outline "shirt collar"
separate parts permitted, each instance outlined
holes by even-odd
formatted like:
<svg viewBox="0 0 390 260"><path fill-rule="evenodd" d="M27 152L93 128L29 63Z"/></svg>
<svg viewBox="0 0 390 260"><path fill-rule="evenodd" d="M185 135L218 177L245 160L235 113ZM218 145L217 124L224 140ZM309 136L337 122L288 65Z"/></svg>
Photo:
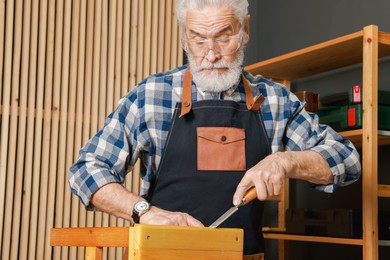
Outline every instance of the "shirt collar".
<svg viewBox="0 0 390 260"><path fill-rule="evenodd" d="M224 96L230 96L236 91L237 87L241 84L242 80L240 76L240 79L235 85L228 89L229 90L224 91Z"/></svg>

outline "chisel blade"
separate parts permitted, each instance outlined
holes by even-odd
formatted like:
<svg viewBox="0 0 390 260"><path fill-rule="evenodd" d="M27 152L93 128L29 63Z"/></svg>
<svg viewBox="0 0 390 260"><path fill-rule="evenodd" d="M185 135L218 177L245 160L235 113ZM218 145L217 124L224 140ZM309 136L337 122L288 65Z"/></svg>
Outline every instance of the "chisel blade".
<svg viewBox="0 0 390 260"><path fill-rule="evenodd" d="M215 221L208 227L212 228L216 228L217 227L222 223L228 218L235 213L238 209L238 208L239 207L235 206L231 208L227 211Z"/></svg>
<svg viewBox="0 0 390 260"><path fill-rule="evenodd" d="M234 206L227 211L209 226L211 228L215 228L217 227L232 215L236 212L239 208L240 207L245 205L257 197L257 195L255 187L252 187L252 188L248 190L242 199L241 203L238 205Z"/></svg>

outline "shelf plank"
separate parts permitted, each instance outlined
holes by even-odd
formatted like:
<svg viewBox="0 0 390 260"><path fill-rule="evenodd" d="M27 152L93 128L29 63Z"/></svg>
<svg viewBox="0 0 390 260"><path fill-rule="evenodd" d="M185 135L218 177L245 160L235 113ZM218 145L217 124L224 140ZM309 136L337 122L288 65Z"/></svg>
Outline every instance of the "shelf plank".
<svg viewBox="0 0 390 260"><path fill-rule="evenodd" d="M272 233L264 233L264 238L271 239L290 240L299 241L312 242L329 243L338 244L359 245L363 245L363 243L362 239L341 238L335 237L324 237L316 236L294 235L290 234Z"/></svg>
<svg viewBox="0 0 390 260"><path fill-rule="evenodd" d="M343 131L338 133L349 140L353 143L355 147L360 148L362 145L362 129L356 129L358 130Z"/></svg>
<svg viewBox="0 0 390 260"><path fill-rule="evenodd" d="M379 240L378 243L379 246L390 246L390 241L388 240Z"/></svg>
<svg viewBox="0 0 390 260"><path fill-rule="evenodd" d="M355 129L357 130L352 130L339 132L339 134L340 134L352 142L356 148L361 148L362 146L362 129ZM382 146L383 145L389 145L390 143L390 131L384 130L378 130L378 145Z"/></svg>
<svg viewBox="0 0 390 260"><path fill-rule="evenodd" d="M390 185L378 185L378 196L381 197L385 197L390 198Z"/></svg>
<svg viewBox="0 0 390 260"><path fill-rule="evenodd" d="M292 80L305 77L351 65L362 63L363 56L363 31L354 33L331 40L312 46L260 62L246 66L245 69L255 75L259 74L275 80ZM379 32L379 41L378 56L379 58L390 55L390 33Z"/></svg>
<svg viewBox="0 0 390 260"><path fill-rule="evenodd" d="M381 46L385 48L386 48L390 47L390 34L388 33L383 32L379 32L378 34L379 40L379 46Z"/></svg>
<svg viewBox="0 0 390 260"><path fill-rule="evenodd" d="M339 68L362 62L362 45L363 35L362 30L358 32L341 37L283 55L247 66L244 68L253 74L260 74L266 77L277 79L292 80Z"/></svg>

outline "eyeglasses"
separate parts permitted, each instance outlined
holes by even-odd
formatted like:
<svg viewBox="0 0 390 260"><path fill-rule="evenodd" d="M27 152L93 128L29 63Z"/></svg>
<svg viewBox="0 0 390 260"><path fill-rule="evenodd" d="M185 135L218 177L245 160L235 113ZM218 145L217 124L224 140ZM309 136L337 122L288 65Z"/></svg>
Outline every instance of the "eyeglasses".
<svg viewBox="0 0 390 260"><path fill-rule="evenodd" d="M207 55L211 49L216 53L218 53L223 56L230 55L236 52L240 48L241 44L242 34L242 30L238 34L229 36L222 36L215 38L204 38L184 39L188 44L188 48L189 48L193 56L203 57Z"/></svg>

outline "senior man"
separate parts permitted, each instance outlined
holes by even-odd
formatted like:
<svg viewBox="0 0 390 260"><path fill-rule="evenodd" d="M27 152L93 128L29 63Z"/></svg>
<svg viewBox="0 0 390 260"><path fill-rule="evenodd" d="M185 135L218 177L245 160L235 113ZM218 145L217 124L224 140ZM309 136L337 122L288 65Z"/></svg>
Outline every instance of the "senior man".
<svg viewBox="0 0 390 260"><path fill-rule="evenodd" d="M70 169L69 180L72 190L89 210L95 208L137 223L167 225L208 226L234 204L239 204L246 191L255 185L258 199L251 202L223 223L222 227L238 227L244 229L244 254L261 256L264 248L261 230L262 224L263 202L267 197L279 194L285 178L294 178L309 181L315 188L331 193L339 186L344 186L357 180L361 173L360 157L352 144L327 126L319 124L318 117L305 111L304 106L288 89L261 76L254 76L242 69L245 46L249 40L249 25L248 2L244 0L177 0L177 15L183 34L182 42L190 64L169 71L149 76L122 98L116 110L109 116L105 125L81 150L78 160ZM142 179L141 194L131 193L122 186L125 176L140 157L142 161Z"/></svg>

